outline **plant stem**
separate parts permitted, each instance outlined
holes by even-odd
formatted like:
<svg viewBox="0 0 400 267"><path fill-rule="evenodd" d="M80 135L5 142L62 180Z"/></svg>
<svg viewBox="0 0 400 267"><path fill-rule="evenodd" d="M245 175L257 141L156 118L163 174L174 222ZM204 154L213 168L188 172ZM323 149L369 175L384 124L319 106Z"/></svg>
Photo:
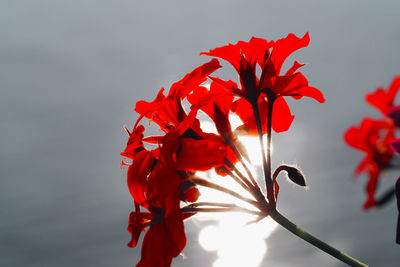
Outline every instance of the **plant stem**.
<svg viewBox="0 0 400 267"><path fill-rule="evenodd" d="M250 187L248 187L244 182L243 183L241 179L232 173L232 171L227 168L223 167L221 169L230 176L233 180L239 184L242 188L251 193L251 191Z"/></svg>
<svg viewBox="0 0 400 267"><path fill-rule="evenodd" d="M230 146L232 149L234 153L239 160L241 164L244 168L253 185L253 186L258 187L258 185L253 176L251 172L245 163L243 159L243 158L238 150L235 145L231 142Z"/></svg>
<svg viewBox="0 0 400 267"><path fill-rule="evenodd" d="M259 207L259 202L256 201L243 196L236 192L219 185L200 178L192 178L189 180L198 185L210 188L230 195L241 200L250 204L256 207Z"/></svg>
<svg viewBox="0 0 400 267"><path fill-rule="evenodd" d="M246 178L229 160L225 159L225 162L227 166L239 176L241 180L245 182L246 184L250 189L250 193L254 196L257 201L257 207L265 212L269 211L269 206L265 199L265 198L258 185L255 186L250 183Z"/></svg>
<svg viewBox="0 0 400 267"><path fill-rule="evenodd" d="M276 204L274 193L274 189L273 182L271 176L271 150L272 116L273 104L274 100L273 97L268 97L268 107L267 130L267 155L266 155L264 146L263 137L262 125L259 110L257 103L253 105L253 109L255 117L259 138L261 149L263 161L263 167L267 193L267 199L271 209L275 208Z"/></svg>
<svg viewBox="0 0 400 267"><path fill-rule="evenodd" d="M258 211L255 211L244 208L239 206L233 207L204 208L191 207L187 206L187 207L180 208L183 213L188 213L207 212L213 212L211 213L218 212L243 212L260 216L263 214Z"/></svg>
<svg viewBox="0 0 400 267"><path fill-rule="evenodd" d="M305 231L300 228L285 217L281 214L276 210L271 210L269 215L279 224L285 228L289 231L311 244L334 257L347 264L351 266L357 266L366 267L369 266L352 257L342 252L322 241Z"/></svg>
<svg viewBox="0 0 400 267"><path fill-rule="evenodd" d="M230 169L236 173L241 180L243 182L247 185L246 186L252 190L255 188L255 185L252 184L240 171L236 168L232 162L230 162L226 157L225 159L225 163Z"/></svg>

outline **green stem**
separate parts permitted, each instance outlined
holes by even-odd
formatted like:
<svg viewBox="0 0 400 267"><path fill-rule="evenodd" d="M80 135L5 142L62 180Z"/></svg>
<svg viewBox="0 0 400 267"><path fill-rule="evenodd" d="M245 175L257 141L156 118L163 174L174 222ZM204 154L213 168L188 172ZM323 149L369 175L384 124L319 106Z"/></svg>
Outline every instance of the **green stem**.
<svg viewBox="0 0 400 267"><path fill-rule="evenodd" d="M352 257L342 252L322 241L305 231L300 228L285 217L281 214L276 210L271 210L269 215L279 224L297 236L325 252L347 264L351 266L357 266L366 267L369 266Z"/></svg>

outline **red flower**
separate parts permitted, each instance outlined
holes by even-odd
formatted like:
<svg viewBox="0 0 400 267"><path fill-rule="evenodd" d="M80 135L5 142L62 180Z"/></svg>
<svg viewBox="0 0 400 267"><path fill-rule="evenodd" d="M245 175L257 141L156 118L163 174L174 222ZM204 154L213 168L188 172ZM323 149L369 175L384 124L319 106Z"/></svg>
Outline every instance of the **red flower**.
<svg viewBox="0 0 400 267"><path fill-rule="evenodd" d="M304 65L296 62L285 74L281 75L281 69L283 64L287 57L295 51L308 45L309 41L308 32L303 38L299 38L292 34L275 42L253 37L249 42L240 41L234 45L231 44L201 53L201 55L206 55L223 59L231 63L238 73L241 86L240 90L235 83L224 81L218 78L211 78L216 82L224 86L226 90L245 99L246 101L240 99L235 103L234 110L245 122L245 126L249 128L250 133L255 133L254 124L254 116L248 112L258 105L263 124L267 122L268 106L270 102L274 102L273 109L274 118L272 121L272 128L277 132L286 131L289 127L294 117L291 113L286 101L280 97L289 96L298 99L304 96L310 97L322 103L325 101L321 92L317 89L308 85L308 81L301 73L296 71ZM261 74L258 78L256 74L257 65L261 70ZM263 129L267 127L263 125Z"/></svg>
<svg viewBox="0 0 400 267"><path fill-rule="evenodd" d="M371 105L380 111L383 115L388 116L391 112L394 107L394 101L397 94L400 88L400 76L395 76L390 86L386 89L382 88L378 88L375 92L367 94L366 97L366 101Z"/></svg>
<svg viewBox="0 0 400 267"><path fill-rule="evenodd" d="M186 115L181 105L181 101L190 93L194 90L199 89L200 85L206 81L209 74L210 74L220 67L218 60L214 59L207 63L206 63L189 73L182 79L171 86L168 96L164 96L164 88L162 88L153 102L140 101L136 103L135 111L142 115L141 116L136 124L144 117L154 121L160 126L162 130L166 131L170 128L176 126L183 121Z"/></svg>
<svg viewBox="0 0 400 267"><path fill-rule="evenodd" d="M369 175L369 180L366 187L367 195L367 199L363 206L364 210L376 206L375 193L377 186L379 177L381 170L388 167L394 153L390 147L389 142L394 139L394 131L393 124L387 121L379 121L368 118L364 119L359 127L354 126L349 128L345 133L344 137L346 142L348 145L365 153L364 159L360 162L355 171L355 174L358 175L365 172Z"/></svg>

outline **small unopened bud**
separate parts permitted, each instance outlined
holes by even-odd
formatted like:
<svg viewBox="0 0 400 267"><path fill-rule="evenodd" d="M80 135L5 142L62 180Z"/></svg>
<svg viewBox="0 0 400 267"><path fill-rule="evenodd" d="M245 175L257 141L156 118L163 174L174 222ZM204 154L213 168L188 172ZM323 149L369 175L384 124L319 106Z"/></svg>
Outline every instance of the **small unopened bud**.
<svg viewBox="0 0 400 267"><path fill-rule="evenodd" d="M273 178L275 181L278 175L281 171L285 171L287 172L287 176L289 179L289 180L298 185L305 187L306 185L305 179L303 175L300 171L300 170L295 167L287 165L280 165L275 171L273 175Z"/></svg>
<svg viewBox="0 0 400 267"><path fill-rule="evenodd" d="M200 193L198 189L194 183L189 181L186 181L181 184L180 197L181 200L187 202L196 202L200 195Z"/></svg>

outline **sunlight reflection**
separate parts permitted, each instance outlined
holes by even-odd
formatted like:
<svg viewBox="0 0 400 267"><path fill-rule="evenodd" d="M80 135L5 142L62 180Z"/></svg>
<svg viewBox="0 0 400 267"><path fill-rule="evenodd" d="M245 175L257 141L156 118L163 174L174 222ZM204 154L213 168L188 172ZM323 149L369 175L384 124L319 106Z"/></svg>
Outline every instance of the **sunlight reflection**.
<svg viewBox="0 0 400 267"><path fill-rule="evenodd" d="M277 225L272 219L266 218L256 223L251 223L256 219L255 215L236 212L229 212L225 213L199 213L193 219L200 221L213 221L215 224L202 228L199 235L199 243L206 251L216 251L218 257L212 267L242 266L255 267L260 264L267 250L267 246L264 241L273 231ZM231 203L254 210L254 207L231 196L208 188L200 187L201 195L198 201L216 202L225 203ZM228 177L218 177L214 171L198 172L197 175L235 191L247 197L251 197L249 193ZM240 137L240 141L244 144L249 155L249 159L253 166L261 166L261 153L259 147L259 142L257 137ZM201 122L202 129L208 132L216 132L215 127L212 122L206 121ZM231 116L230 119L233 129L242 123L237 116ZM257 176L255 170L251 170L256 178ZM236 166L241 169L240 163Z"/></svg>

